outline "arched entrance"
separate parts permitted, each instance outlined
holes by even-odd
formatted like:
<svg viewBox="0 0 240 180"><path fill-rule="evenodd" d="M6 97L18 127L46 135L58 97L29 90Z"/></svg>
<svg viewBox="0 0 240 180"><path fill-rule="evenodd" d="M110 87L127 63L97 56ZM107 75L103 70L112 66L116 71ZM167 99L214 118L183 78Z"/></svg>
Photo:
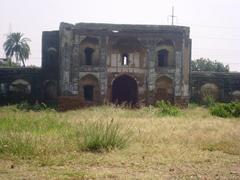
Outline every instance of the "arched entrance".
<svg viewBox="0 0 240 180"><path fill-rule="evenodd" d="M79 84L79 95L84 103L97 104L100 102L100 91L98 78L91 74L88 74L86 75L80 79Z"/></svg>
<svg viewBox="0 0 240 180"><path fill-rule="evenodd" d="M119 104L126 103L131 105L135 105L137 103L138 99L138 90L137 83L135 79L127 75L122 75L114 80L112 84L112 102L115 103Z"/></svg>
<svg viewBox="0 0 240 180"><path fill-rule="evenodd" d="M173 103L174 94L173 89L173 84L172 79L168 78L170 77L164 76L159 77L156 81L155 88L155 100L157 101L161 100L168 101L172 103Z"/></svg>

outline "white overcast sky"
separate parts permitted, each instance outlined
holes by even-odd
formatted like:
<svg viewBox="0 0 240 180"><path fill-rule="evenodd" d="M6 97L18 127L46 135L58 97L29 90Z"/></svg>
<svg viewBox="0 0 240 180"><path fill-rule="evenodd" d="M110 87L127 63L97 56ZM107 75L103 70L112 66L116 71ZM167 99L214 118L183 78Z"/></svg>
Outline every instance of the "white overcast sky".
<svg viewBox="0 0 240 180"><path fill-rule="evenodd" d="M170 24L170 20L167 16L171 14L172 3L175 7L175 13L177 17L176 21L176 25L190 26L191 30L191 37L193 42L192 55L192 59L203 57L223 62L225 64L229 64L232 71L240 71L240 48L239 44L240 38L240 0L0 0L0 57L4 57L4 53L2 45L6 38L6 35L10 32L21 32L33 41L30 43L31 49L31 55L29 60L27 60L27 64L41 65L41 31L58 30L60 22L78 23L83 22L112 23L131 24L157 24L161 25Z"/></svg>

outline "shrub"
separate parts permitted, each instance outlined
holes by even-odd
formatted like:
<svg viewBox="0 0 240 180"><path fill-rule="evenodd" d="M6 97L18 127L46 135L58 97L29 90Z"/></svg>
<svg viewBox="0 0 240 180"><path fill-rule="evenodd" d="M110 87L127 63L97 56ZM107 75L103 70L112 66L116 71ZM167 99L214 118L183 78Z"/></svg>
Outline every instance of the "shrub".
<svg viewBox="0 0 240 180"><path fill-rule="evenodd" d="M171 103L167 101L163 101L164 100L160 101L157 101L156 106L157 107L159 111L158 110L158 115L165 116L176 116L180 115L181 112L179 108L170 104Z"/></svg>
<svg viewBox="0 0 240 180"><path fill-rule="evenodd" d="M215 116L224 117L222 118L233 117L240 117L240 103L238 102L231 102L233 103L229 103L223 104L225 103L219 103L215 105L211 108L210 109L211 114Z"/></svg>
<svg viewBox="0 0 240 180"><path fill-rule="evenodd" d="M78 136L82 134L79 133L82 133L83 141L80 145L80 146L83 150L94 151L99 151L106 150L108 151L115 148L119 148L119 149L123 148L127 146L131 137L131 136L129 132L125 132L121 129L119 125L113 122L113 121L105 123L101 121L99 122L86 122L86 123L82 128L82 132L78 132Z"/></svg>
<svg viewBox="0 0 240 180"><path fill-rule="evenodd" d="M207 95L204 99L203 103L204 103L205 106L210 107L214 106L215 102L215 98L211 95Z"/></svg>
<svg viewBox="0 0 240 180"><path fill-rule="evenodd" d="M23 102L19 104L17 104L17 108L20 110L31 111L29 110L35 111L39 111L48 110L51 108L47 107L47 105L43 103L28 104L30 103L27 102Z"/></svg>

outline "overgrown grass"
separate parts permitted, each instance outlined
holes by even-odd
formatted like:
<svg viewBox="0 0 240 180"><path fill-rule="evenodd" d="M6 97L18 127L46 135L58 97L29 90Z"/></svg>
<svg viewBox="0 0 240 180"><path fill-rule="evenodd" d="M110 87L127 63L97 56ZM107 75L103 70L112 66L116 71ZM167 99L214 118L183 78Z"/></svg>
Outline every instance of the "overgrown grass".
<svg viewBox="0 0 240 180"><path fill-rule="evenodd" d="M114 122L113 119L109 122L98 121L92 122L85 122L81 130L78 134L79 135L83 137L83 142L78 145L84 150L97 151L108 150L108 151L115 148L121 149L127 146L129 142L131 137L130 132L124 132L122 128L119 124Z"/></svg>
<svg viewBox="0 0 240 180"><path fill-rule="evenodd" d="M64 141L64 137L69 133L75 130L69 123L59 120L59 116L55 113L48 112L42 113L34 113L22 112L13 108L9 111L1 114L0 121L0 153L8 155L12 155L24 159L41 158L44 156L49 155L56 152L63 152L66 142L70 143L71 139Z"/></svg>
<svg viewBox="0 0 240 180"><path fill-rule="evenodd" d="M31 134L27 133L18 133L10 132L8 133L1 133L0 136L0 153L12 155L25 159L29 158L36 154L35 150L36 148L37 141L36 140Z"/></svg>
<svg viewBox="0 0 240 180"><path fill-rule="evenodd" d="M16 156L22 159L43 158L43 156L70 151L109 151L112 149L120 149L124 148L128 145L130 137L129 131L124 131L122 127L118 123L111 121L104 121L100 119L95 122L83 120L82 122L73 124L65 120L66 116L62 117L61 113L53 111L30 112L22 111L12 106L11 107L2 109L0 120L0 154L6 154Z"/></svg>
<svg viewBox="0 0 240 180"><path fill-rule="evenodd" d="M0 179L15 179L12 177L27 178L37 177L40 179L56 179L67 178L70 171L74 174L68 177L91 179L133 179L137 177L141 179L161 179L164 177L176 179L190 179L193 171L201 177L206 177L208 179L215 179L217 174L220 179L237 179L238 176L229 172L232 167L239 168L240 156L240 122L235 118L227 118L223 119L212 115L207 108L200 107L194 104L189 108L180 110L180 115L176 115L162 114L162 109L152 106L133 109L111 106L101 106L72 111L61 113L54 111L45 110L39 111L27 111L16 108L16 106L0 107L0 172L8 172L6 173L0 173ZM9 168L11 164L17 166L17 168ZM74 172L84 172L84 175L78 174ZM46 166L42 170L40 166ZM231 171L235 172L239 169Z"/></svg>

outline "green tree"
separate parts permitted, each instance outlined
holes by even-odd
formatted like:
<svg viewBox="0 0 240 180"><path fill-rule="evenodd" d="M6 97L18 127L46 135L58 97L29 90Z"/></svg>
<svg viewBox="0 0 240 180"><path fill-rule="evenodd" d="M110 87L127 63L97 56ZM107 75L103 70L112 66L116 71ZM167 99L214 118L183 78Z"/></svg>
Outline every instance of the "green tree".
<svg viewBox="0 0 240 180"><path fill-rule="evenodd" d="M30 39L23 37L23 34L18 32L14 33L11 33L8 35L6 40L3 46L5 51L5 53L8 58L12 58L14 55L16 59L17 64L20 60L25 68L25 60L29 58L30 52L30 48L28 44L28 43L30 40Z"/></svg>
<svg viewBox="0 0 240 180"><path fill-rule="evenodd" d="M215 60L216 61L213 61L207 58L208 59L202 58L194 60L191 63L191 71L204 71L221 72L229 72L229 65L225 65L222 63Z"/></svg>

